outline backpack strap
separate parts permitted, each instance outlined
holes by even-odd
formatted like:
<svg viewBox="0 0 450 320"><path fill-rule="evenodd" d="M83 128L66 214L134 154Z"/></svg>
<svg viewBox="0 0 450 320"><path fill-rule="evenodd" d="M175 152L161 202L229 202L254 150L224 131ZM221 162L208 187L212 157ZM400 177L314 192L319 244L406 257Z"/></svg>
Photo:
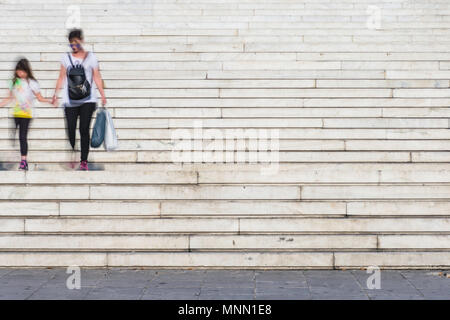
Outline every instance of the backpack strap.
<svg viewBox="0 0 450 320"><path fill-rule="evenodd" d="M87 52L81 63L81 66L87 58L89 54L89 51L87 51Z"/></svg>
<svg viewBox="0 0 450 320"><path fill-rule="evenodd" d="M71 55L68 51L67 54L70 62L73 68L74 67L75 67L71 58Z"/></svg>
<svg viewBox="0 0 450 320"><path fill-rule="evenodd" d="M75 67L72 60L71 55L69 52L67 54L70 62L73 68L74 67ZM89 51L87 51L87 52L81 63L81 65L82 65L88 56L89 55Z"/></svg>

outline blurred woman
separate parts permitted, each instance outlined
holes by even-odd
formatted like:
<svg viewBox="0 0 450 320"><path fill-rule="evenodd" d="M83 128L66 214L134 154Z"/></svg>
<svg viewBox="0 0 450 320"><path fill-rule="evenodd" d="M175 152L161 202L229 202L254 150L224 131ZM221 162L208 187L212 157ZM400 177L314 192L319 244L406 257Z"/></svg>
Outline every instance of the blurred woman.
<svg viewBox="0 0 450 320"><path fill-rule="evenodd" d="M96 89L100 92L103 106L106 102L102 80L97 59L93 52L85 51L83 47L83 34L81 29L75 29L70 32L68 38L72 52L62 55L60 72L52 102L56 107L58 104L57 94L63 84L63 105L65 112L67 129L69 141L74 151L75 145L75 135L78 118L80 118L80 128L81 149L80 170L89 170L88 163L88 157L90 145L90 125L93 114L97 107L97 98Z"/></svg>

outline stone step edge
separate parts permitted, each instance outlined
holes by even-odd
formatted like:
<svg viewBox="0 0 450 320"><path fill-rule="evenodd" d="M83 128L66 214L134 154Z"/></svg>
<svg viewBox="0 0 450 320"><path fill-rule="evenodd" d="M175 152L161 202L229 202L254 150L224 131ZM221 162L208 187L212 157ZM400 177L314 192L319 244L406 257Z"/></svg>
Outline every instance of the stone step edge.
<svg viewBox="0 0 450 320"><path fill-rule="evenodd" d="M413 252L365 252L361 251L355 252L336 251L326 252L257 252L253 251L241 252L148 252L125 253L117 252L106 252L98 253L90 252L82 253L69 251L65 252L0 252L0 267L64 267L76 265L84 268L89 267L103 267L158 268L191 268L263 269L365 269L371 266L377 266L381 269L446 269L450 266L449 251L426 252L422 250ZM231 259L231 263L220 260L218 264L217 255ZM389 260L388 264L384 262L383 258ZM159 258L161 262L155 261L155 257Z"/></svg>

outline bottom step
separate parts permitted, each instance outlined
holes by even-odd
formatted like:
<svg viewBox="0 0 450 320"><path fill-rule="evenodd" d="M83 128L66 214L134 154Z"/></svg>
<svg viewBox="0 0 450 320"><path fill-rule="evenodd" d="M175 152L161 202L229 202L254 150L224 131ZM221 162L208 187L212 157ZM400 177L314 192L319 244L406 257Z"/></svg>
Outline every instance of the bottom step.
<svg viewBox="0 0 450 320"><path fill-rule="evenodd" d="M265 253L257 252L238 253L234 252L111 252L4 252L0 253L0 267L65 267L69 266L90 267L113 267L200 268L281 269L333 269L366 268L370 266L377 266L381 268L440 269L450 267L450 251L441 252L269 252Z"/></svg>

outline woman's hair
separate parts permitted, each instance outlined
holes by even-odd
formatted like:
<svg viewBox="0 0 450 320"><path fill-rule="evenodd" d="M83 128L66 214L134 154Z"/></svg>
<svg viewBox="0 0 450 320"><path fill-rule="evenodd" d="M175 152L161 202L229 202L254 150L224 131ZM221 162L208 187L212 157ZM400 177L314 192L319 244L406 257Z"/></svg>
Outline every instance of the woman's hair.
<svg viewBox="0 0 450 320"><path fill-rule="evenodd" d="M68 37L69 42L75 39L83 40L83 31L80 29L73 29L69 32Z"/></svg>
<svg viewBox="0 0 450 320"><path fill-rule="evenodd" d="M36 80L32 72L32 70L30 64L28 60L24 58L21 58L17 63L14 71L14 75L12 81L13 86L15 85L18 78L17 73L18 69L27 73L27 78L29 79Z"/></svg>

